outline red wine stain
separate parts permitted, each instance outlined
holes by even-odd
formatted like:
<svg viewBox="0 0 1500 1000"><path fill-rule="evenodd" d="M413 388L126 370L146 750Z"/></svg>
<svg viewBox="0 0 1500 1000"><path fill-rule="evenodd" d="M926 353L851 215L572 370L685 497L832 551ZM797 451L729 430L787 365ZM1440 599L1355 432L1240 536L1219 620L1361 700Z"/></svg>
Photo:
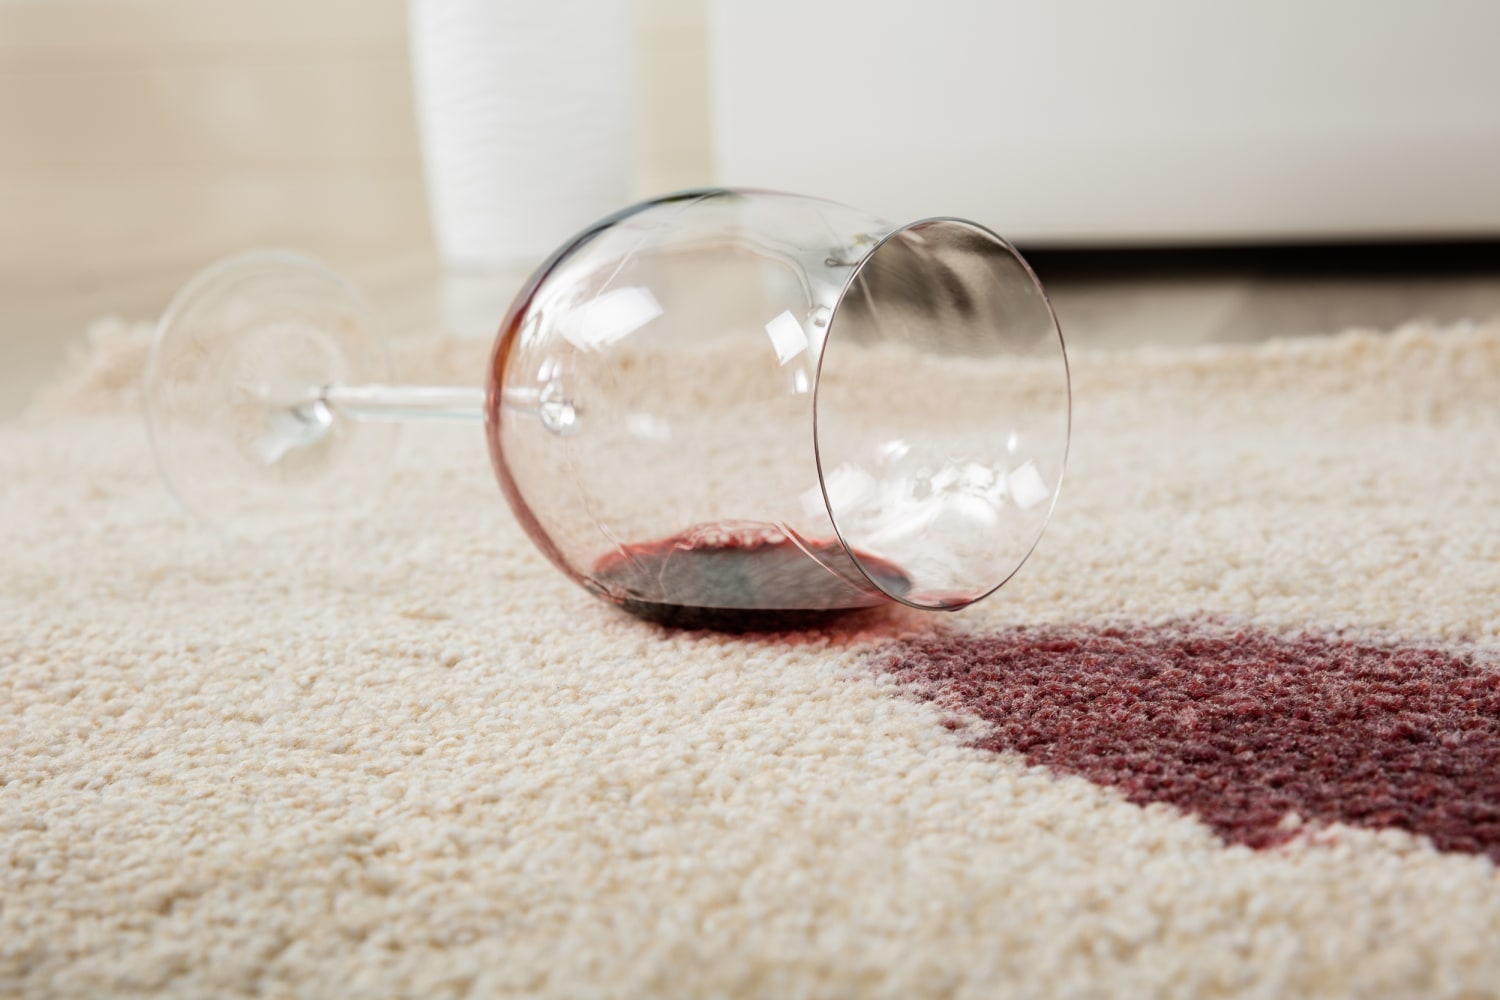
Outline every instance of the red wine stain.
<svg viewBox="0 0 1500 1000"><path fill-rule="evenodd" d="M725 522L702 525L666 539L623 546L599 559L586 586L632 614L669 627L737 632L802 629L822 625L837 616L886 603L889 599L862 574L851 556L837 541L792 540L778 528L754 523ZM910 583L895 565L862 553L858 557L871 577L893 593L905 593Z"/></svg>
<svg viewBox="0 0 1500 1000"><path fill-rule="evenodd" d="M1304 823L1399 829L1425 836L1440 850L1483 854L1500 864L1500 674L1470 657L1428 648L1378 645L1314 636L1285 639L1263 634L1174 627L1020 629L983 636L920 639L882 652L883 666L929 701L981 719L990 727L974 746L1023 754L1027 762L1118 789L1135 804L1165 803L1198 816L1227 842L1263 848L1285 843L1299 833L1286 819L1295 813Z"/></svg>

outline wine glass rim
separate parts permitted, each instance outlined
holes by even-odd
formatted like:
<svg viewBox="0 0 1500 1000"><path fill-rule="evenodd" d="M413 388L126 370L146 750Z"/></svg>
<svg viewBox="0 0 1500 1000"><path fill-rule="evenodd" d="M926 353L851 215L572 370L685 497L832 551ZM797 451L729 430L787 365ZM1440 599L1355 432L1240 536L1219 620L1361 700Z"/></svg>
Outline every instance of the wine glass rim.
<svg viewBox="0 0 1500 1000"><path fill-rule="evenodd" d="M1050 298L1035 271L1012 243L981 223L955 216L928 216L894 227L874 241L850 270L833 304L818 355L812 398L814 456L819 486L828 517L838 540L865 581L889 599L918 610L960 610L992 595L1012 579L1035 551L1056 508L1065 476L1071 443L1072 417L1072 397L1071 374L1063 333ZM957 226L979 235L1005 252L1019 265L1044 307L1061 366L1064 405L1062 445L1057 478L1044 515L1031 543L999 580L973 596L941 603L923 603L882 583L879 574L870 571L856 546L851 543L836 513L825 473L823 447L820 437L819 403L828 346L833 340L839 312L869 263L895 240L906 234L935 226Z"/></svg>

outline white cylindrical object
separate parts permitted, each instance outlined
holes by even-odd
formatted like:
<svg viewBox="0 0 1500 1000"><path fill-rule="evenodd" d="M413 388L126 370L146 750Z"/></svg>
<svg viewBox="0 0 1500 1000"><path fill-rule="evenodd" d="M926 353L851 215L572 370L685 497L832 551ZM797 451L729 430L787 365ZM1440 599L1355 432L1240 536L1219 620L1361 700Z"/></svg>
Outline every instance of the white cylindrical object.
<svg viewBox="0 0 1500 1000"><path fill-rule="evenodd" d="M624 205L630 192L631 128L634 106L634 39L629 0L409 0L411 49L415 101L432 224L444 264L456 267L501 267L535 264L580 227Z"/></svg>

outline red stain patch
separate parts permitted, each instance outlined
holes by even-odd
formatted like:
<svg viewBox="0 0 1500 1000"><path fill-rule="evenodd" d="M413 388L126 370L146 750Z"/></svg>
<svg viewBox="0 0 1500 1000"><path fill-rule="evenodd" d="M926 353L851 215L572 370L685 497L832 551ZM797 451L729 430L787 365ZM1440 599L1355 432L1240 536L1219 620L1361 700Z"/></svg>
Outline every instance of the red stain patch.
<svg viewBox="0 0 1500 1000"><path fill-rule="evenodd" d="M1428 837L1438 849L1483 854L1500 864L1500 675L1469 658L1424 648L1375 646L1315 636L1289 640L1253 633L1216 633L1194 628L1073 628L1021 629L990 636L919 640L884 652L884 667L929 700L984 720L991 727L975 746L1023 754L1028 762L1119 789L1136 804L1165 803L1197 815L1226 841L1258 848L1281 844L1296 835L1283 821L1293 812L1306 823L1401 829Z"/></svg>

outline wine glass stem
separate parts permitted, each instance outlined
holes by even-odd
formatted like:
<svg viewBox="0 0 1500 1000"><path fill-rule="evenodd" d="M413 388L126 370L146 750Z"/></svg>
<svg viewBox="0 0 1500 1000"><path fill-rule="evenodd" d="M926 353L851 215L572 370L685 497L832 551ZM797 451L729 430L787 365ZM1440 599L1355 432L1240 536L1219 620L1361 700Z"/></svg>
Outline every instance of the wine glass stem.
<svg viewBox="0 0 1500 1000"><path fill-rule="evenodd" d="M309 403L324 405L336 416L363 422L415 421L422 422L481 422L484 418L485 391L481 388L465 387L366 384L362 385L344 385L334 384L322 388Z"/></svg>

